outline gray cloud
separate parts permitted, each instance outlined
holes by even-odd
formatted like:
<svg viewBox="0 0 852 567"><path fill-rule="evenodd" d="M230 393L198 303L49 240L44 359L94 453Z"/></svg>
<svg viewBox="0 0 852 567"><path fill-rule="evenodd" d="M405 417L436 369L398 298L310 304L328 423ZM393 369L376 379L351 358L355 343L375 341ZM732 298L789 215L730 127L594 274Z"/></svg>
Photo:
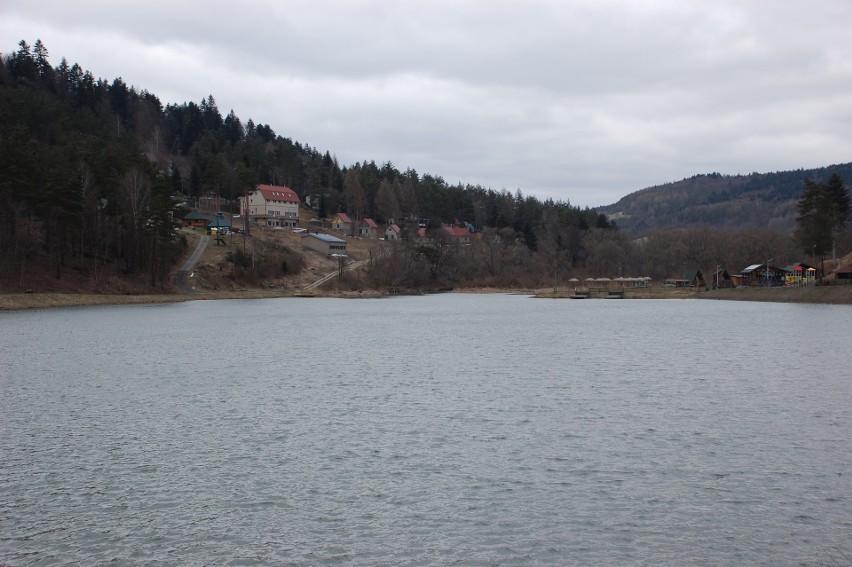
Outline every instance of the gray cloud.
<svg viewBox="0 0 852 567"><path fill-rule="evenodd" d="M845 37L852 18L852 4L842 0L815 3L740 1L702 3L616 0L456 1L393 2L389 0L337 1L153 2L137 5L98 1L32 3L12 0L0 7L0 28L11 52L19 39L43 39L55 65L63 55L105 79L121 75L126 82L155 93L166 102L198 101L212 93L222 110L271 125L276 132L335 155L343 165L371 159L444 177L449 183L464 182L594 206L611 203L630 191L703 172L742 173L820 166L852 160L852 43Z"/></svg>

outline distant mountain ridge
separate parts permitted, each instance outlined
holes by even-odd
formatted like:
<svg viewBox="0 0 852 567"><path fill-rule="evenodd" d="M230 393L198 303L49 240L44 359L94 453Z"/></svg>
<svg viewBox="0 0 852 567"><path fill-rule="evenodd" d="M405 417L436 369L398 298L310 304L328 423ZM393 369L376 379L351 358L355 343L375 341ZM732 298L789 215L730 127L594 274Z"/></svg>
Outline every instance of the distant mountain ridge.
<svg viewBox="0 0 852 567"><path fill-rule="evenodd" d="M598 208L622 229L636 235L663 228L684 228L705 225L731 229L766 228L787 232L794 230L798 201L804 188L804 180L825 181L834 172L842 177L847 188L852 182L852 162L813 169L731 176L714 173L697 175L680 181L647 188L627 195L614 204Z"/></svg>

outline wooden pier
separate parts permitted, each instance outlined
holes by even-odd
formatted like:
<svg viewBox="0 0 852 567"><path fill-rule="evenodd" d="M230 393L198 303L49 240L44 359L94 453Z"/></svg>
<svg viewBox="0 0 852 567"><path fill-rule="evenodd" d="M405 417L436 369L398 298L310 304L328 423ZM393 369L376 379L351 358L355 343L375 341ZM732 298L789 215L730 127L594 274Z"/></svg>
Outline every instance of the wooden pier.
<svg viewBox="0 0 852 567"><path fill-rule="evenodd" d="M590 289L588 290L575 290L573 294L569 297L572 299L587 299L595 297L609 299L623 299L625 295L624 289L613 290L603 289Z"/></svg>

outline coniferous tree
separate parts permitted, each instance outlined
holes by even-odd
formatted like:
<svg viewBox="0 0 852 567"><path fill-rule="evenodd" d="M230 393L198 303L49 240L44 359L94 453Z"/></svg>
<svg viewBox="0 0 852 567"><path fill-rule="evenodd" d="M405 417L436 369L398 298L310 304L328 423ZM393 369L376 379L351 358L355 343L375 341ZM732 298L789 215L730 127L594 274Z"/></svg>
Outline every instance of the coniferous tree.
<svg viewBox="0 0 852 567"><path fill-rule="evenodd" d="M805 188L798 203L798 211L796 237L805 253L813 253L821 258L832 249L838 231L845 227L850 215L850 198L841 178L837 174L833 174L829 179L828 183L819 183L812 180L805 180Z"/></svg>
<svg viewBox="0 0 852 567"><path fill-rule="evenodd" d="M836 231L845 227L850 217L850 197L841 177L837 173L833 173L829 178L825 186L828 200L832 209L832 219L833 229Z"/></svg>
<svg viewBox="0 0 852 567"><path fill-rule="evenodd" d="M38 38L34 46L34 59L38 75L43 84L51 88L53 87L53 81L55 73L54 69L50 65L48 59L48 51L43 42Z"/></svg>

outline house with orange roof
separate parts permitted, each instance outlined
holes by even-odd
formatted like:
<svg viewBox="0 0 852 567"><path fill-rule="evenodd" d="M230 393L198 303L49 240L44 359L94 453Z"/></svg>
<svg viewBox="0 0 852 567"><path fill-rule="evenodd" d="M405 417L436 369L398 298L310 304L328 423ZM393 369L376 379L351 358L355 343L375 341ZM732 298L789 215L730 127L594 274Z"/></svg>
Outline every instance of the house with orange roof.
<svg viewBox="0 0 852 567"><path fill-rule="evenodd" d="M445 235L450 241L461 244L469 243L471 239L471 235L470 231L466 226L454 225L448 225L444 224L442 228Z"/></svg>
<svg viewBox="0 0 852 567"><path fill-rule="evenodd" d="M293 190L285 186L267 185L257 185L256 189L240 199L241 214L247 215L250 222L275 227L298 227L300 198Z"/></svg>

